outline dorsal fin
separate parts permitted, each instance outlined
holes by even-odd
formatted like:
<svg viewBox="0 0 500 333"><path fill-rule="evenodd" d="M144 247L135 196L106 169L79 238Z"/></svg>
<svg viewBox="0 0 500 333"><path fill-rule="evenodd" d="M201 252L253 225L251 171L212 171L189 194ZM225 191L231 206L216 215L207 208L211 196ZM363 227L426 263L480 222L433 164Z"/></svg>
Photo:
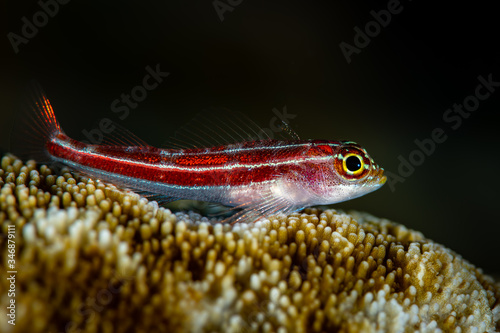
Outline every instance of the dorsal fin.
<svg viewBox="0 0 500 333"><path fill-rule="evenodd" d="M97 144L102 145L107 145L130 146L140 146L145 147L149 146L147 143L138 137L130 131L117 123L111 120L107 119L109 122L108 128L114 128L107 133L102 130L102 140ZM87 142L92 144L96 144L96 142Z"/></svg>
<svg viewBox="0 0 500 333"><path fill-rule="evenodd" d="M103 144L109 144L109 143L118 145L127 146L145 146L143 147L150 146L146 142L127 129L120 125L115 122L112 122L113 126L115 126L114 130L110 133L104 135Z"/></svg>
<svg viewBox="0 0 500 333"><path fill-rule="evenodd" d="M289 126L291 125L282 120L281 127L281 128L288 136L294 140L299 141L300 139L299 135ZM283 137L286 135L282 134L280 135Z"/></svg>
<svg viewBox="0 0 500 333"><path fill-rule="evenodd" d="M298 140L298 136L284 121L281 127L274 131L269 128L263 128L258 125L251 119L240 112L232 111L223 108L206 110L198 114L190 121L176 131L175 136L168 141L164 146L168 147L183 148L202 148L225 145L247 141L266 140L277 138L287 140Z"/></svg>

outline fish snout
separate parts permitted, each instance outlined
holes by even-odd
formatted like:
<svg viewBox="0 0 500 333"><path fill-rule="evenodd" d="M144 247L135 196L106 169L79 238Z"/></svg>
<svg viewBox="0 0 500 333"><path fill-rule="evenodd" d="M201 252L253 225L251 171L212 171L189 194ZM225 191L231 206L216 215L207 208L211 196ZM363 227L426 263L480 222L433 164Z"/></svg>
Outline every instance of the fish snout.
<svg viewBox="0 0 500 333"><path fill-rule="evenodd" d="M370 174L369 179L370 179L370 183L373 185L381 186L385 184L387 180L387 176L383 174L385 170L377 165L376 166Z"/></svg>
<svg viewBox="0 0 500 333"><path fill-rule="evenodd" d="M383 168L379 168L378 176L379 180L379 184L382 185L384 185L385 184L387 180L387 176L383 174L385 170Z"/></svg>

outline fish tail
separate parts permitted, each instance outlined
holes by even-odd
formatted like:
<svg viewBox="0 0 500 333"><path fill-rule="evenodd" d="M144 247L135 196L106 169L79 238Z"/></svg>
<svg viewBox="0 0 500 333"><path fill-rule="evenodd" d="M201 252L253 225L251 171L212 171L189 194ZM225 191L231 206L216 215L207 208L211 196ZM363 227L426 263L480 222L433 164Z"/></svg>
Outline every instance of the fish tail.
<svg viewBox="0 0 500 333"><path fill-rule="evenodd" d="M56 118L51 104L38 84L33 83L30 92L31 97L28 103L18 115L12 130L10 138L10 143L11 151L19 157L23 159L33 158L39 162L51 162L51 156L48 152L47 148L47 144L53 139L63 132Z"/></svg>

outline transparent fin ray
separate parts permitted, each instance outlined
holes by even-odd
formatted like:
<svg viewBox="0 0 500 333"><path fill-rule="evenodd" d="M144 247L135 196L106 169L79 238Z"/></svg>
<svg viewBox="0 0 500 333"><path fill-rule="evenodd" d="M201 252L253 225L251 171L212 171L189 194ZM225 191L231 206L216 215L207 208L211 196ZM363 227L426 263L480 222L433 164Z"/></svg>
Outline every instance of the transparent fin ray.
<svg viewBox="0 0 500 333"><path fill-rule="evenodd" d="M237 223L247 223L254 222L262 218L282 213L283 214L288 214L304 207L297 207L284 199L279 197L275 197L269 192L264 194L263 194L260 200L243 203L236 207L228 208L228 211L234 211L235 213L221 221L223 223L228 223L232 224Z"/></svg>
<svg viewBox="0 0 500 333"><path fill-rule="evenodd" d="M100 145L109 145L130 146L141 146L145 147L149 146L147 143L138 137L130 131L122 126L116 123L111 121L110 127L113 126L113 130L109 133L103 133L103 139Z"/></svg>
<svg viewBox="0 0 500 333"><path fill-rule="evenodd" d="M257 140L269 140L274 138L274 134L279 138L286 140L299 140L298 135L292 130L288 124L284 122L277 132L270 136L269 134L271 130L262 128L248 117L241 113L220 108L218 109L212 109L201 112L185 125L178 129L174 137L169 140L164 146L168 148L204 148Z"/></svg>

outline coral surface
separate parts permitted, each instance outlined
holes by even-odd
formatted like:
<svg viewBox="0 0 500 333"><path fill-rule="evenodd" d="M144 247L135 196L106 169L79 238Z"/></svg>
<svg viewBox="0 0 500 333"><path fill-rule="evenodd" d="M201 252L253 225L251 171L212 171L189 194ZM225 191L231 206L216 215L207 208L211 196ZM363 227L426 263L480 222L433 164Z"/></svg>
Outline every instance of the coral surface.
<svg viewBox="0 0 500 333"><path fill-rule="evenodd" d="M0 172L0 272L1 332L373 332L476 332L495 331L500 321L500 288L487 276L450 250L401 225L363 213L311 210L287 216L275 216L252 224L223 225L194 214L174 214L135 194L121 191L112 186L74 175L64 169L58 172L29 160L26 164L11 155L2 157ZM9 262L8 236L15 241L15 263ZM9 305L15 299L15 326L8 323ZM4 275L16 270L14 285ZM14 287L16 296L9 296L9 291Z"/></svg>

